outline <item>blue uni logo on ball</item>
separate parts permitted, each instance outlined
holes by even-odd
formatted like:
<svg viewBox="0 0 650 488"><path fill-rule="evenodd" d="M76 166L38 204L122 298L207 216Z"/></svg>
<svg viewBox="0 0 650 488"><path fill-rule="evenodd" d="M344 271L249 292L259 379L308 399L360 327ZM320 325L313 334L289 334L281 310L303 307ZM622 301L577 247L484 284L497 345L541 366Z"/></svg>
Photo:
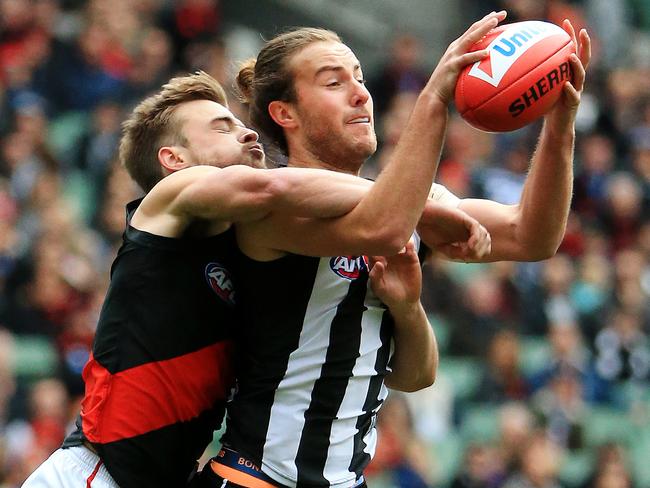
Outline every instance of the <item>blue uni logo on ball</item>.
<svg viewBox="0 0 650 488"><path fill-rule="evenodd" d="M356 280L360 275L362 271L368 271L369 268L367 258L366 256L339 256L330 258L330 267L334 273L343 278L349 280Z"/></svg>
<svg viewBox="0 0 650 488"><path fill-rule="evenodd" d="M212 290L225 302L229 305L235 305L235 292L233 282L229 273L226 268L225 268L218 263L208 263L205 269L205 276L208 283Z"/></svg>
<svg viewBox="0 0 650 488"><path fill-rule="evenodd" d="M468 75L478 78L492 85L497 87L507 72L517 59L533 46L544 39L559 34L564 34L564 30L551 23L539 21L527 21L514 24L512 28L507 28L492 41L488 46L490 53L488 57L472 65Z"/></svg>

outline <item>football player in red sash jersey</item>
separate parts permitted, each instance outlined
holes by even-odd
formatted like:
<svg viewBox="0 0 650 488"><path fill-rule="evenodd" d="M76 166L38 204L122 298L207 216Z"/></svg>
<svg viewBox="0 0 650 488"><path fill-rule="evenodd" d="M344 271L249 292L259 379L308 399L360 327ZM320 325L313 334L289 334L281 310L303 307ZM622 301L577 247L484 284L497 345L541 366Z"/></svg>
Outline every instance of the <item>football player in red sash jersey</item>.
<svg viewBox="0 0 650 488"><path fill-rule="evenodd" d="M146 196L127 205L124 240L111 269L111 282L99 320L91 356L83 372L86 388L77 428L57 451L26 480L24 487L51 486L136 487L185 486L192 477L197 461L221 423L233 378L231 349L233 329L237 329L237 281L233 256L236 251L233 223L260 219L272 212L342 222L347 229L343 241L367 247L368 253L395 254L406 244L422 212L435 170L428 161L415 162L410 158L374 185L352 176L316 169L264 169L264 152L255 132L247 128L228 110L225 95L219 84L204 72L172 79L158 93L142 101L124 124L119 158ZM470 253L483 253L490 246L486 230L462 212L427 203L427 210L450 242L472 241Z"/></svg>

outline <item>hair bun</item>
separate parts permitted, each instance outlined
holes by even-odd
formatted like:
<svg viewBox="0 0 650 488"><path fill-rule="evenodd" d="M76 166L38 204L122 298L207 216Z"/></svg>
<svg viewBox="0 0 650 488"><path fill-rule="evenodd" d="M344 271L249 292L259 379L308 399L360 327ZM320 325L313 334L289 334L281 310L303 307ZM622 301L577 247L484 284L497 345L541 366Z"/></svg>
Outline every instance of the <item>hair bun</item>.
<svg viewBox="0 0 650 488"><path fill-rule="evenodd" d="M252 94L255 72L256 58L251 58L241 63L239 71L236 78L236 82L237 96L242 103L250 104L253 98Z"/></svg>

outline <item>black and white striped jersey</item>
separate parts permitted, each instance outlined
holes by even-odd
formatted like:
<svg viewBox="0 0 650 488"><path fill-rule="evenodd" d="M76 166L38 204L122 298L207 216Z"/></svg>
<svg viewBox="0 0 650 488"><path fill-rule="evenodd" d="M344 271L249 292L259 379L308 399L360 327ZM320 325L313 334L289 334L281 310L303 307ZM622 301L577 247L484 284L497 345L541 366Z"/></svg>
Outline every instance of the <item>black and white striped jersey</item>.
<svg viewBox="0 0 650 488"><path fill-rule="evenodd" d="M288 255L272 262L258 262L243 256L238 271L238 302L243 305L243 323L239 332L238 390L228 408L227 427L224 442L259 465L266 474L285 486L334 487L352 487L374 454L376 442L375 416L387 394L383 381L392 351L393 319L368 286L368 263L365 257L344 256L323 258Z"/></svg>

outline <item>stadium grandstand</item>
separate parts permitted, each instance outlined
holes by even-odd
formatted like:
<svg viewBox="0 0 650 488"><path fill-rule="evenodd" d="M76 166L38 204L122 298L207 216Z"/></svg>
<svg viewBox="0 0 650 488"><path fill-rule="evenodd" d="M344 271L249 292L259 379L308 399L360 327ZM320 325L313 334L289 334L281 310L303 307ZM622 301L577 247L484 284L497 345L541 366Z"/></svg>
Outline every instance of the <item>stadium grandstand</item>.
<svg viewBox="0 0 650 488"><path fill-rule="evenodd" d="M540 19L559 24L566 18L590 31L594 50L576 126L574 198L566 234L557 255L536 263L466 264L433 259L425 265L422 299L436 333L442 359L434 386L413 394L391 393L378 418L378 451L366 475L372 487L541 487L650 487L650 73L650 1L640 0L253 0L0 0L0 488L15 488L58 447L73 427L84 385L81 378L108 283L110 265L121 242L125 204L140 194L116 160L121 122L136 102L176 74L204 70L230 89L237 63L256 54L263 41L289 26L320 26L336 30L361 59L375 105L379 149L365 167L364 176L375 177L388 159L414 103L443 49L470 23L491 10L508 9L509 21ZM540 123L500 135L476 131L452 113L437 180L460 197L488 198L505 204L518 202ZM231 109L244 121L247 115L231 91ZM218 433L204 459L218 452Z"/></svg>

